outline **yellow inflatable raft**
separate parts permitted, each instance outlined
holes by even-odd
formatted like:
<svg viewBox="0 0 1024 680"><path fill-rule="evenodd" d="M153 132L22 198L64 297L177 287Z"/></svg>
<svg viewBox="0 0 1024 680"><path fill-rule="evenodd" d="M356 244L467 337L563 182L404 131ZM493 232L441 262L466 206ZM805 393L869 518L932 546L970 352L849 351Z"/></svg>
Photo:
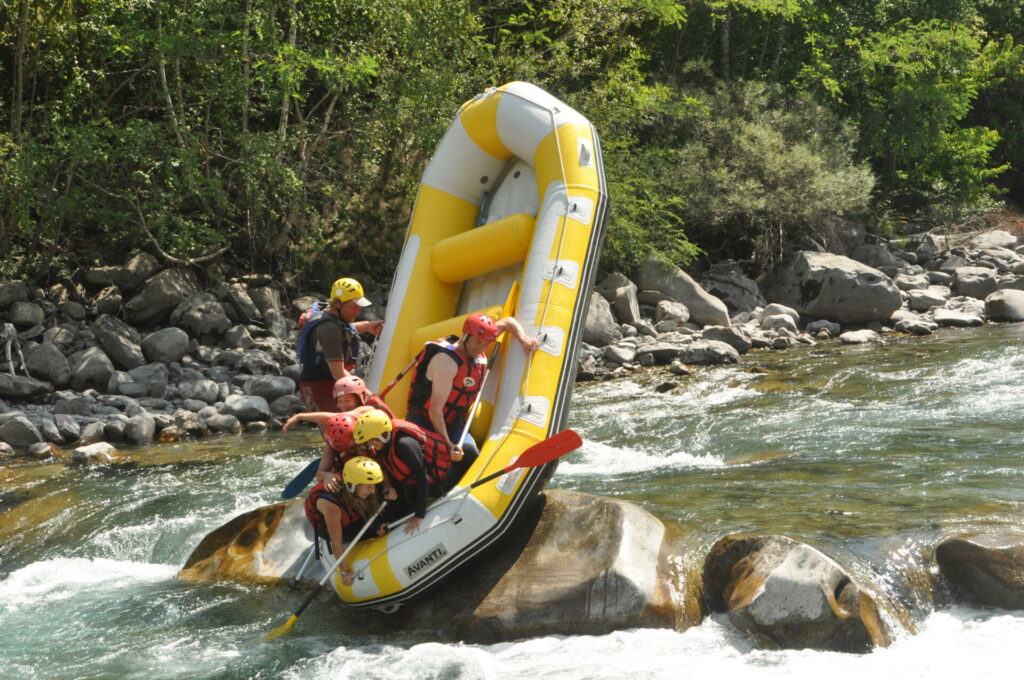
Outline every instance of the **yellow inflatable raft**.
<svg viewBox="0 0 1024 680"><path fill-rule="evenodd" d="M401 530L357 544L347 560L359 574L350 587L336 574L331 581L343 601L351 606L392 609L444 579L451 571L503 537L554 471L555 463L516 470L459 496L471 483L510 465L524 450L564 428L574 383L576 359L607 220L608 199L597 133L586 118L546 92L528 83L515 82L485 92L462 106L423 175L401 257L393 280L384 329L365 380L375 392L393 379L430 340L460 332L466 315L483 310L496 318L513 314L529 334L542 340L541 349L528 356L514 339L503 338L471 428L482 455L449 495L432 503L418 532L409 536ZM405 415L409 376L390 392L386 400L399 418Z"/></svg>

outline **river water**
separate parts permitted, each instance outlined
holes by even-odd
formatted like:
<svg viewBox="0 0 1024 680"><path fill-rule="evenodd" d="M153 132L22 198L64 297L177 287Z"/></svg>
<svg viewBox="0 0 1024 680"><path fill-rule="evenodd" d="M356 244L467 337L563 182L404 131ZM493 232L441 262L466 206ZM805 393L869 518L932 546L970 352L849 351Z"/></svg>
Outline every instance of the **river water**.
<svg viewBox="0 0 1024 680"><path fill-rule="evenodd" d="M587 444L563 462L550 486L622 498L638 503L667 523L691 574L717 538L739 531L780 533L813 544L877 587L876 595L911 613L911 629L891 646L862 656L822 652L762 650L717 614L686 630L626 630L603 636L555 636L495 645L458 645L419 640L358 637L337 633L343 612L316 602L302 617L290 636L261 643L259 637L284 622L302 597L286 589L180 582L173 576L204 534L239 513L275 501L282 486L316 453L316 438L311 432L216 439L133 452L132 462L113 466L26 466L14 483L0 484L0 678L394 678L677 678L706 673L742 674L744 678L856 677L897 670L902 678L1005 671L1018 666L1017 646L1024 637L1024 612L998 612L951 605L931 588L907 586L933 578L926 556L939 537L972 530L1024 525L1024 471L1019 422L1024 403L1024 324L944 332L924 338L892 337L882 346L845 348L834 344L746 356L740 366L704 368L688 379L658 374L577 387L570 420ZM666 380L677 386L660 394L653 388Z"/></svg>

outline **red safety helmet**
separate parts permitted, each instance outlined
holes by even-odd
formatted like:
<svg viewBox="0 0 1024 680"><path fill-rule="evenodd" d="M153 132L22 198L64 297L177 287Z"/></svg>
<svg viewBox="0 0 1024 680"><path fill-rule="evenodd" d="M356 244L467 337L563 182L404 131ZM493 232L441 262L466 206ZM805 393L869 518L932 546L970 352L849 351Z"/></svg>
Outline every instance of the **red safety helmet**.
<svg viewBox="0 0 1024 680"><path fill-rule="evenodd" d="M466 335L472 335L488 342L494 342L498 337L499 333L496 321L488 315L481 313L475 313L468 316L463 327L463 333Z"/></svg>
<svg viewBox="0 0 1024 680"><path fill-rule="evenodd" d="M345 394L354 394L359 396L361 403L365 403L365 396L367 392L366 386L363 380L359 376L350 375L339 379L334 383L333 394L335 400Z"/></svg>
<svg viewBox="0 0 1024 680"><path fill-rule="evenodd" d="M336 451L342 452L352 448L355 444L353 437L353 432L357 418L351 413L346 412L331 416L325 424L324 439L327 444Z"/></svg>

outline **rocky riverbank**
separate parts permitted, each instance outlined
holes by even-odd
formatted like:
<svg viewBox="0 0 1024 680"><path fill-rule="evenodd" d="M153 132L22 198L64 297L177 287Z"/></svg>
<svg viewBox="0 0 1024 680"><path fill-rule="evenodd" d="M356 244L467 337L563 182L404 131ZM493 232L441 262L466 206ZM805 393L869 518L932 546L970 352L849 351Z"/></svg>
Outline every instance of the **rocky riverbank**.
<svg viewBox="0 0 1024 680"><path fill-rule="evenodd" d="M217 433L261 432L274 428L302 406L295 392L300 371L294 350L296 318L317 298L296 293L265 276L251 275L225 281L181 267L165 268L154 258L144 253L132 256L123 266L99 267L85 271L71 283L38 290L19 282L0 282L0 327L5 331L0 346L0 457L28 456L42 461L68 454L83 460L110 460L120 446L140 446L156 441L172 442ZM384 309L381 290L368 284L366 293L378 306L367 311L367 318Z"/></svg>
<svg viewBox="0 0 1024 680"><path fill-rule="evenodd" d="M667 365L672 374L687 375L692 365L734 363L750 350L781 350L833 340L848 344L881 343L887 333L927 335L942 327L969 327L991 322L1024 321L1024 246L1014 234L996 229L954 239L927 234L914 235L898 248L893 243L865 244L863 229L849 223L846 253L798 252L772 276L759 283L747 277L737 263L723 262L712 266L697 280L679 269L653 260L644 265L635 281L615 272L598 284L591 298L578 378L601 379L627 374L646 366Z"/></svg>

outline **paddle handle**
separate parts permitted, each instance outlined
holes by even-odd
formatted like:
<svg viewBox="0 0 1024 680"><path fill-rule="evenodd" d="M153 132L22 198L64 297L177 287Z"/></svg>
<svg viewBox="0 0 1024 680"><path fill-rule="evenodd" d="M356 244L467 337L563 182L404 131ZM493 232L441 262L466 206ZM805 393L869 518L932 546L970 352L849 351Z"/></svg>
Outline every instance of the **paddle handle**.
<svg viewBox="0 0 1024 680"><path fill-rule="evenodd" d="M387 505L388 501L384 500L381 504L377 511L368 519L352 541L327 571L316 587L293 614L293 618L297 618L308 606L344 560Z"/></svg>

